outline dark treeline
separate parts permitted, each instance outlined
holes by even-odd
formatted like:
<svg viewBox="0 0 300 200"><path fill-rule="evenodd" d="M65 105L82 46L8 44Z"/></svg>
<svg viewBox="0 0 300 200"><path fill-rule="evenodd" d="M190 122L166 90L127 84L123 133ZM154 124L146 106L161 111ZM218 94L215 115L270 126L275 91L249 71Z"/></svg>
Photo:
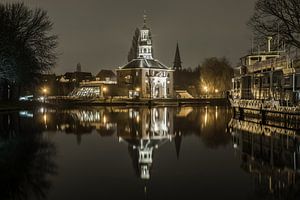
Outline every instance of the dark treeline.
<svg viewBox="0 0 300 200"><path fill-rule="evenodd" d="M0 65L1 99L16 99L24 88L31 87L38 82L39 74L47 72L54 66L57 56L56 52L57 42L57 36L51 33L53 25L48 16L46 11L38 8L34 9L27 8L23 3L8 3L6 4L0 4Z"/></svg>
<svg viewBox="0 0 300 200"><path fill-rule="evenodd" d="M175 70L174 78L175 80L175 89L182 89L186 90L195 97L207 94L208 95L222 95L231 88L231 80L234 74L233 71L234 71L228 60L225 58L221 58L211 57L213 58L208 58L203 61L202 64L193 69L189 68L184 68L180 70Z"/></svg>

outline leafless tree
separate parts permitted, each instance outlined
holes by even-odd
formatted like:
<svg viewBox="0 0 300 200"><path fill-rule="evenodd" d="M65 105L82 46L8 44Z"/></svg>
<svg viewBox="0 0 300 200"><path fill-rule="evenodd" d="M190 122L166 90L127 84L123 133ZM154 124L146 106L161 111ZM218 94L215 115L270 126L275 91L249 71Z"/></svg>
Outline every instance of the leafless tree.
<svg viewBox="0 0 300 200"><path fill-rule="evenodd" d="M22 3L10 3L8 4L0 4L0 78L3 78L15 83L22 84L26 84L33 81L36 76L36 74L48 71L54 66L57 56L56 50L57 44L57 36L52 34L51 33L53 24L51 22L46 11L37 8L33 10L27 7Z"/></svg>
<svg viewBox="0 0 300 200"><path fill-rule="evenodd" d="M220 92L224 92L230 89L231 87L231 82L233 75L233 69L230 64L228 60L225 58L217 58L213 57L211 58L205 59L201 66L200 70L201 78L200 80L201 90L204 94L205 92L212 93L216 91L214 90L218 90Z"/></svg>
<svg viewBox="0 0 300 200"><path fill-rule="evenodd" d="M260 40L269 36L273 37L277 43L279 45L284 43L292 47L300 48L300 0L258 0L255 6L255 10L254 14L248 23L248 26L252 28L256 39Z"/></svg>

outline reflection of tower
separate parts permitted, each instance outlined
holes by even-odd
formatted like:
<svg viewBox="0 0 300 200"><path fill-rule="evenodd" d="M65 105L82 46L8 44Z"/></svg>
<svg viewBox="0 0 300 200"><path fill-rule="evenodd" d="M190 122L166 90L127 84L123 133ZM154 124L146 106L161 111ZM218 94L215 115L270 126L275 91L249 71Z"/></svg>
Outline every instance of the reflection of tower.
<svg viewBox="0 0 300 200"><path fill-rule="evenodd" d="M174 138L175 142L175 147L176 151L177 159L179 159L181 144L182 140L182 136L180 131L176 133L175 136L175 140Z"/></svg>
<svg viewBox="0 0 300 200"><path fill-rule="evenodd" d="M173 119L169 116L173 116L167 108L153 108L151 109L129 109L129 123L122 127L118 126L118 135L120 141L126 141L129 146L129 152L133 162L135 171L141 179L148 180L151 176L150 172L152 167L154 150L159 148L163 144L173 139Z"/></svg>

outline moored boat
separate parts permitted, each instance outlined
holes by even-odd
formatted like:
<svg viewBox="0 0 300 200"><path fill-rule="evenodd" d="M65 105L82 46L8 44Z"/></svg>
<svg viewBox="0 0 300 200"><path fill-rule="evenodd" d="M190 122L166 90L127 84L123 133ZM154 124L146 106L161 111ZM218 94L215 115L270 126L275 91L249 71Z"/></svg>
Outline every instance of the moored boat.
<svg viewBox="0 0 300 200"><path fill-rule="evenodd" d="M239 73L232 79L233 86L229 96L229 99L232 107L253 110L263 110L273 112L300 114L300 59L293 58L284 51L271 51L271 36L268 39L267 51L259 52L254 52L241 58L241 65L239 68Z"/></svg>

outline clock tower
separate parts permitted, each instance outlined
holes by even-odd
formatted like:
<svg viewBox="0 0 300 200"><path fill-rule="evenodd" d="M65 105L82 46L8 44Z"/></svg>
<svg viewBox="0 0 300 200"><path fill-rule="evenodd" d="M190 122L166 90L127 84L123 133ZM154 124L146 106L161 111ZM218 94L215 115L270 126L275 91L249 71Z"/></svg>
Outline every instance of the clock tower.
<svg viewBox="0 0 300 200"><path fill-rule="evenodd" d="M140 29L140 33L138 43L138 58L153 59L153 52L152 41L150 29L146 26L146 21L147 17L144 13L144 21L142 29Z"/></svg>

